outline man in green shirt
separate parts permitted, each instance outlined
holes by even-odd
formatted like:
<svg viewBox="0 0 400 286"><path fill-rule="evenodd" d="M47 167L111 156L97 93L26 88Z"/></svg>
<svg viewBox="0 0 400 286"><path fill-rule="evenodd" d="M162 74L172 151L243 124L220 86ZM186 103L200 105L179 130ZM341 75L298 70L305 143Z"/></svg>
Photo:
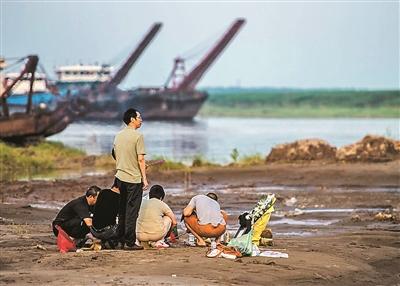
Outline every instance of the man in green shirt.
<svg viewBox="0 0 400 286"><path fill-rule="evenodd" d="M120 191L120 199L118 229L118 233L119 239L125 250L140 250L144 248L135 244L136 238L136 223L142 199L143 191L148 188L148 183L146 175L145 150L143 135L136 130L141 127L142 121L141 115L137 110L130 108L124 113L123 120L127 126L116 135L114 141L114 151L116 162L116 172L114 185L118 187Z"/></svg>

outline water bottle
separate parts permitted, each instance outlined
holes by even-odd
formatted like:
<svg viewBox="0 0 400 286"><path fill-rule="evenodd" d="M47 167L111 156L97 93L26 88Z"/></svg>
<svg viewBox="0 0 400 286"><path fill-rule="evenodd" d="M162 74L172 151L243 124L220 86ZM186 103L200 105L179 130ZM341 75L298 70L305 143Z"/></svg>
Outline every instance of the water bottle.
<svg viewBox="0 0 400 286"><path fill-rule="evenodd" d="M190 245L194 245L195 243L195 238L193 234L189 234L188 237L189 246Z"/></svg>
<svg viewBox="0 0 400 286"><path fill-rule="evenodd" d="M211 238L211 250L215 250L217 245L215 239L216 238Z"/></svg>

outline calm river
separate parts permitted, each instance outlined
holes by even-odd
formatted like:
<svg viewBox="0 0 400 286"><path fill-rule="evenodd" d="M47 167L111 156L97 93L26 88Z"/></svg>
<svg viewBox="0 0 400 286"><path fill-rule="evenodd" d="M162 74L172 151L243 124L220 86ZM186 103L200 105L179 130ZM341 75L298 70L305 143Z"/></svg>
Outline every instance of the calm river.
<svg viewBox="0 0 400 286"><path fill-rule="evenodd" d="M239 152L240 156L258 153L264 155L268 154L272 147L278 144L291 142L296 140L310 138L318 138L326 140L331 144L338 147L356 142L367 134L383 135L399 140L400 119L272 119L264 118L260 119L246 118L198 118L191 122L174 122L144 121L140 130L144 135L148 158L159 156L188 163L192 161L194 156L199 155L209 160L220 163L230 163L230 153L235 147ZM63 142L65 145L78 148L91 155L105 154L111 152L114 135L124 126L119 122L77 122L70 125L62 133L49 137L48 140Z"/></svg>

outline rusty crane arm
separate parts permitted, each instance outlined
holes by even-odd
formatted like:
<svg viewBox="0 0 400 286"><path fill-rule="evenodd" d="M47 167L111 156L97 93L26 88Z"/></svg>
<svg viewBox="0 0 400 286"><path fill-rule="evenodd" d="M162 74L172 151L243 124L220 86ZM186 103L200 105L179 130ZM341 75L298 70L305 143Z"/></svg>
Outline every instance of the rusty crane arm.
<svg viewBox="0 0 400 286"><path fill-rule="evenodd" d="M148 45L159 31L162 25L161 23L155 23L137 47L131 54L122 66L113 77L113 78L104 85L103 89L115 88L125 78L129 71L140 56Z"/></svg>
<svg viewBox="0 0 400 286"><path fill-rule="evenodd" d="M11 84L5 87L4 91L2 92L0 96L3 108L3 112L4 116L8 117L9 115L8 107L7 102L6 100L9 95L10 92L17 82L21 80L22 79L24 75L29 73L31 74L30 83L30 88L28 96L28 101L27 106L26 113L30 113L30 112L32 108L32 97L34 80L34 76L38 63L39 59L37 55L31 55L26 58L28 59L23 70L21 72L19 76L11 82Z"/></svg>
<svg viewBox="0 0 400 286"><path fill-rule="evenodd" d="M180 91L193 90L198 82L199 82L201 78L207 70L217 58L238 32L243 24L245 23L245 19L237 19L231 26L228 30L216 44L211 50L200 62L190 73L186 75L182 82L175 88L176 91Z"/></svg>

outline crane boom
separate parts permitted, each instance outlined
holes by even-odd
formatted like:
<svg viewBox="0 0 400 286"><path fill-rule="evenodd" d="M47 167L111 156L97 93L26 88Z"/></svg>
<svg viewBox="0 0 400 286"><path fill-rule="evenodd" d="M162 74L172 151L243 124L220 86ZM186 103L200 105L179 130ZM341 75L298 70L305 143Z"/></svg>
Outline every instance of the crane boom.
<svg viewBox="0 0 400 286"><path fill-rule="evenodd" d="M200 62L190 73L186 75L182 82L174 89L179 92L181 91L194 90L196 85L207 70L217 58L238 32L241 27L245 22L245 19L237 19L231 26L228 30L210 51Z"/></svg>
<svg viewBox="0 0 400 286"><path fill-rule="evenodd" d="M129 71L140 56L148 45L159 31L162 25L161 23L155 23L133 52L131 54L122 66L113 77L110 81L106 83L106 89L116 87L125 78Z"/></svg>
<svg viewBox="0 0 400 286"><path fill-rule="evenodd" d="M32 107L32 98L34 79L34 75L38 64L39 58L37 55L31 55L27 57L27 61L24 68L16 79L13 80L10 85L6 86L4 90L1 94L0 97L3 109L3 112L6 117L10 116L9 115L8 105L6 100L9 95L9 93L18 81L19 81L23 78L25 74L30 74L30 86L28 95L28 99L26 112L28 115L31 111Z"/></svg>

